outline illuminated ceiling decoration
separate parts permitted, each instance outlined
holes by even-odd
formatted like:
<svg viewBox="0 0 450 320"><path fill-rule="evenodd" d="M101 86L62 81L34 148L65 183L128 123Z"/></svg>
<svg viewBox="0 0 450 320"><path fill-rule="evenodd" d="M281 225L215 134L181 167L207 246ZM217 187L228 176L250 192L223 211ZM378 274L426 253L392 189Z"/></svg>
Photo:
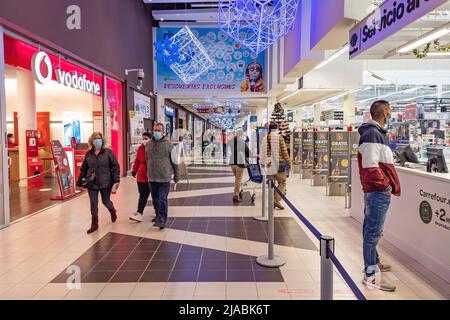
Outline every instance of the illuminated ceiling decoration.
<svg viewBox="0 0 450 320"><path fill-rule="evenodd" d="M219 28L228 34L234 39L250 49L253 52L257 54L261 52L284 37L293 28L299 5L299 0L219 0Z"/></svg>
<svg viewBox="0 0 450 320"><path fill-rule="evenodd" d="M170 57L177 57L172 59L169 57L170 67L184 83L189 84L210 68L213 64L213 63L205 48L187 26L185 26L168 40L169 42L162 47L168 51L162 56L167 55ZM158 60L158 52L156 57ZM159 59L162 58L160 54Z"/></svg>

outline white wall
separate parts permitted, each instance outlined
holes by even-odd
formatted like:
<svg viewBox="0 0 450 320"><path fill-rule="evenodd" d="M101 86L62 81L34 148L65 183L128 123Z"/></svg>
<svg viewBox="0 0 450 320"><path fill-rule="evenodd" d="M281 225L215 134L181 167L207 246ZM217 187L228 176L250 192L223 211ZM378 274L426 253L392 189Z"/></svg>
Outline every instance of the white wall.
<svg viewBox="0 0 450 320"><path fill-rule="evenodd" d="M93 131L93 126L92 111L102 111L102 97L97 96L64 86L53 81L48 85L42 85L35 83L36 89L36 112L50 112L51 122L58 122L56 123L51 123L51 139L63 140L64 132L63 121L65 113L74 112L81 114L82 126L81 128L82 132L81 140L86 142ZM14 68L8 67L8 73L6 83L7 122L13 122L13 112L23 113L28 111L24 108L20 108L17 104L17 81L14 77ZM8 132L14 132L13 123L7 125Z"/></svg>

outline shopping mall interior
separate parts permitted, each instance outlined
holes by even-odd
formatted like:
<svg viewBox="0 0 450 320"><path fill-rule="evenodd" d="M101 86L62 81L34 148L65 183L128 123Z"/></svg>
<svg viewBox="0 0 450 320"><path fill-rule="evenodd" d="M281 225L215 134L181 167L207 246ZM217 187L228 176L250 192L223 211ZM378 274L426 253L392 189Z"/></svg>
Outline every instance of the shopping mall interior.
<svg viewBox="0 0 450 320"><path fill-rule="evenodd" d="M437 300L450 301L450 8L450 0L277 0L273 1L231 0L151 0L41 1L40 5L26 0L4 0L0 2L0 261L0 300ZM119 165L120 183L106 188L117 213L117 221L105 204L103 190L98 208L98 230L85 232L94 222L91 187L79 183L86 175L88 155L95 157L95 174L99 175L100 155L94 145L100 134L105 147ZM162 141L173 147L171 162L171 182L155 179L155 171L162 171L160 141L153 129L164 131ZM270 174L264 154L274 141L279 142L279 162L287 165ZM167 222L160 222L161 203L155 184L169 185ZM240 143L250 150L242 165L234 163L231 155ZM378 213L374 248L368 244L372 210ZM368 127L377 133L377 139L364 134ZM142 184L149 190L142 206ZM377 179L384 179L382 188L373 189ZM153 138L145 145L143 141L148 133ZM116 175L108 166L109 181Z"/></svg>

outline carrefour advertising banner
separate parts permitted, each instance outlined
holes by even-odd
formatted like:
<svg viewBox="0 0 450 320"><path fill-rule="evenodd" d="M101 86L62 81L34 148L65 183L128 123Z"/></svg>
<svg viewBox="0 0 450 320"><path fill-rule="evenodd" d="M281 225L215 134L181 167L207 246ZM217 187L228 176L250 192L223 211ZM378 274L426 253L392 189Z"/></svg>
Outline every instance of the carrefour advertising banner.
<svg viewBox="0 0 450 320"><path fill-rule="evenodd" d="M206 49L214 65L207 71L195 80L189 84L185 84L173 71L162 62L154 60L156 67L156 80L158 92L168 92L184 94L196 94L200 91L206 93L210 92L219 93L239 93L243 92L262 93L266 93L266 75L265 52L256 55L236 41L228 36L225 32L221 31L217 28L190 28L192 32ZM174 36L181 28L156 28L156 41L162 43L165 38Z"/></svg>

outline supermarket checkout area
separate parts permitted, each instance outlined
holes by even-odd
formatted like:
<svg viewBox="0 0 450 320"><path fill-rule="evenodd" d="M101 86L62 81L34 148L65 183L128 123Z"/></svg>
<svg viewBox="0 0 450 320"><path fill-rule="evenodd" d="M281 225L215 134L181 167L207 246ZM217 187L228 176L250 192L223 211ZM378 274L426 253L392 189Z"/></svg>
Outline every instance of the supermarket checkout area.
<svg viewBox="0 0 450 320"><path fill-rule="evenodd" d="M410 163L406 161L403 166L396 166L401 186L401 197L392 196L391 201L384 228L383 237L405 253L450 283L450 174L448 170L450 164L448 155L442 161L442 155L439 155L440 160L426 161L419 159L418 163ZM352 170L351 216L363 224L364 217L364 205L362 188L358 170ZM356 159L352 159L352 167L357 168L358 164Z"/></svg>

